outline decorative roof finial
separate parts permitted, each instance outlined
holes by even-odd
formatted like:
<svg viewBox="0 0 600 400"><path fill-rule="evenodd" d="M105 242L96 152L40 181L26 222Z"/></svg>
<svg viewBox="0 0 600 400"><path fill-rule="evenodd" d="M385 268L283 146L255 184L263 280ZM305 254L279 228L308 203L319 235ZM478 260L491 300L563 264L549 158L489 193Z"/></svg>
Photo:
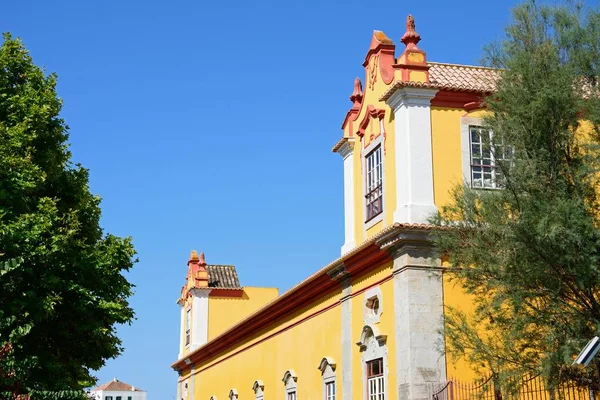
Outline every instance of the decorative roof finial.
<svg viewBox="0 0 600 400"><path fill-rule="evenodd" d="M400 40L406 45L406 48L410 50L414 50L418 49L417 44L421 39L420 35L416 32L414 19L412 15L408 15L406 22L406 31Z"/></svg>
<svg viewBox="0 0 600 400"><path fill-rule="evenodd" d="M197 262L201 265L206 265L205 256L203 252L201 252L199 258L199 262Z"/></svg>
<svg viewBox="0 0 600 400"><path fill-rule="evenodd" d="M198 254L196 250L192 250L190 254L190 261L196 261L200 258L198 258Z"/></svg>
<svg viewBox="0 0 600 400"><path fill-rule="evenodd" d="M354 88L353 92L350 97L350 99L353 103L353 106L359 106L361 103L363 98L364 92L363 94L362 84L359 78L357 77L356 76L354 83Z"/></svg>

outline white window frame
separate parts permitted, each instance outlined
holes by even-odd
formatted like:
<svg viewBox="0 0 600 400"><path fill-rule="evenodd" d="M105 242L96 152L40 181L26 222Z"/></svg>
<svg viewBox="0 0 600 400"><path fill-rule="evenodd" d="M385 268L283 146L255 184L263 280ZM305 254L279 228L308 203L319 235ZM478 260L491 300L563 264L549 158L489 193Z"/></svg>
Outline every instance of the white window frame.
<svg viewBox="0 0 600 400"><path fill-rule="evenodd" d="M290 369L285 372L282 380L285 386L285 400L297 400L297 376L294 371Z"/></svg>
<svg viewBox="0 0 600 400"><path fill-rule="evenodd" d="M382 369L383 375L377 378L382 380L383 398L379 398L374 400L387 400L384 397L389 396L388 387L388 376L389 372L388 363L387 335L381 334L375 325L368 324L363 327L361 334L360 340L356 343L359 347L361 354L362 377L363 387L363 391L367 396L367 400L373 400L369 396L369 385L371 381L367 376L367 363L378 359L382 359Z"/></svg>
<svg viewBox="0 0 600 400"><path fill-rule="evenodd" d="M185 330L184 335L185 335L184 340L185 346L186 348L190 346L191 342L191 328L192 320L191 322L192 312L191 307L188 307L186 310Z"/></svg>
<svg viewBox="0 0 600 400"><path fill-rule="evenodd" d="M383 369L383 358L378 358L373 360L367 361L367 378L366 376L367 384L367 400L385 400L386 396L385 387L385 381ZM368 369L369 364L370 364L381 361L381 367L382 369L381 374L373 376L368 375Z"/></svg>
<svg viewBox="0 0 600 400"><path fill-rule="evenodd" d="M385 155L383 139L384 134L381 134L372 141L369 145L362 149L362 153L361 157L362 161L362 179L363 191L362 200L364 215L364 221L365 231L378 223L384 219L385 207ZM367 158L379 147L381 158L381 212L369 220L367 221L367 208L368 180L367 169L368 165Z"/></svg>
<svg viewBox="0 0 600 400"><path fill-rule="evenodd" d="M496 169L498 168L496 165L494 152L490 153L491 161L490 167L492 171L492 186L483 186L483 171L482 174L482 186L474 186L472 176L473 176L472 155L472 151L471 128L477 128L489 131L490 133L492 144L493 142L493 132L490 128L485 128L484 122L482 118L466 117L461 117L461 142L462 164L463 178L468 187L475 189L488 190L494 190L503 189L503 185L498 185L496 177Z"/></svg>
<svg viewBox="0 0 600 400"><path fill-rule="evenodd" d="M256 380L254 383L252 388L254 392L255 396L255 400L263 400L264 398L264 383L260 380Z"/></svg>
<svg viewBox="0 0 600 400"><path fill-rule="evenodd" d="M382 292L380 286L377 286L367 289L364 294L363 305L363 321L367 324L375 324L380 322L381 316L383 313L383 297ZM378 302L378 308L377 312L373 312L371 305L376 299Z"/></svg>
<svg viewBox="0 0 600 400"><path fill-rule="evenodd" d="M322 400L336 400L337 392L338 392L337 387L336 376L335 372L336 368L336 362L330 357L324 357L321 361L318 368L321 372L322 378ZM333 394L328 391L329 387L333 389Z"/></svg>
<svg viewBox="0 0 600 400"><path fill-rule="evenodd" d="M238 400L239 395L237 389L233 388L232 388L229 393L228 398L229 396L229 400Z"/></svg>

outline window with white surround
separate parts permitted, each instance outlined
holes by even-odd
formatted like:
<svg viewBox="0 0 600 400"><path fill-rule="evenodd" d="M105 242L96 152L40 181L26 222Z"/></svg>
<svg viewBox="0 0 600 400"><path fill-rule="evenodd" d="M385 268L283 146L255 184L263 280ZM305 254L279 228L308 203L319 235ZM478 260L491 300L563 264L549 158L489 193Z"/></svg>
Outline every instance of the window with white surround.
<svg viewBox="0 0 600 400"><path fill-rule="evenodd" d="M185 333L185 344L187 347L190 343L191 335L191 308L188 308L186 311Z"/></svg>
<svg viewBox="0 0 600 400"><path fill-rule="evenodd" d="M321 361L318 368L321 372L323 381L323 400L336 400L336 373L335 375L336 364L334 360L330 357L324 357Z"/></svg>
<svg viewBox="0 0 600 400"><path fill-rule="evenodd" d="M263 400L264 396L264 383L260 380L256 380L253 385L253 390L255 394L255 400Z"/></svg>
<svg viewBox="0 0 600 400"><path fill-rule="evenodd" d="M367 362L367 380L368 400L385 400L385 388L384 384L383 363L383 358L379 358L374 360Z"/></svg>
<svg viewBox="0 0 600 400"><path fill-rule="evenodd" d="M282 380L283 380L285 386L286 396L285 398L288 400L297 400L297 376L293 370L286 371Z"/></svg>
<svg viewBox="0 0 600 400"><path fill-rule="evenodd" d="M383 166L382 149L381 145L378 145L366 155L365 160L366 194L365 193L366 217L366 222L368 222L383 212Z"/></svg>
<svg viewBox="0 0 600 400"><path fill-rule="evenodd" d="M368 289L364 294L364 298L363 319L365 323L370 324L376 324L380 322L380 319L383 312L383 297L380 286L376 286Z"/></svg>
<svg viewBox="0 0 600 400"><path fill-rule="evenodd" d="M325 385L326 390L325 391L325 396L324 400L335 400L336 397L335 382L327 382Z"/></svg>
<svg viewBox="0 0 600 400"><path fill-rule="evenodd" d="M238 400L238 393L237 389L234 388L230 390L229 395L229 400Z"/></svg>
<svg viewBox="0 0 600 400"><path fill-rule="evenodd" d="M470 175L471 187L475 188L496 189L504 187L504 178L499 163L512 159L512 152L510 148L504 145L501 137L497 136L489 129L478 126L469 125L470 154Z"/></svg>
<svg viewBox="0 0 600 400"><path fill-rule="evenodd" d="M363 393L367 394L367 400L386 400L388 373L389 373L387 361L387 335L382 334L375 325L368 324L363 327L358 344L361 354Z"/></svg>

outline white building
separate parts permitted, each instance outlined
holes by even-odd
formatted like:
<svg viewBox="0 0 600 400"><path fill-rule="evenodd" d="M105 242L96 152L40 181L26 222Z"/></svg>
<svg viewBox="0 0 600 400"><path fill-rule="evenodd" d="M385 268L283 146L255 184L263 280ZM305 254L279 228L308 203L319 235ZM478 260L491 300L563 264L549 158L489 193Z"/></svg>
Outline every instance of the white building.
<svg viewBox="0 0 600 400"><path fill-rule="evenodd" d="M91 390L90 393L95 400L146 400L146 391L124 382L120 381L115 377L113 380L97 387Z"/></svg>

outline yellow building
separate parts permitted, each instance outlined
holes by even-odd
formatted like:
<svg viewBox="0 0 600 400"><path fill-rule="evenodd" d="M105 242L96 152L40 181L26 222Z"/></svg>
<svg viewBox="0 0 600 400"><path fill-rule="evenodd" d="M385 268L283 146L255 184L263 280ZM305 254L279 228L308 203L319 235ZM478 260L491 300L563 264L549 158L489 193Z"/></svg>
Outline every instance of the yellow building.
<svg viewBox="0 0 600 400"><path fill-rule="evenodd" d="M448 191L461 180L478 187L496 187L494 161L481 152L482 136L492 134L481 128L481 96L494 90L495 71L486 68L429 62L418 45L420 38L409 15L398 57L395 44L382 31L375 31L363 63L365 88L357 77L350 98L352 104L342 124L343 136L332 149L343 158L345 238L340 257L278 297L275 289L241 288L234 267L210 266L193 251L188 266L187 282L181 294L181 344L178 360L171 366L179 373L178 400L352 400L411 400L431 398L431 387L458 373L468 374L467 369L447 364L441 327L445 305L469 307L469 302L459 289L447 284L440 261L433 258L427 218L449 198Z"/></svg>

